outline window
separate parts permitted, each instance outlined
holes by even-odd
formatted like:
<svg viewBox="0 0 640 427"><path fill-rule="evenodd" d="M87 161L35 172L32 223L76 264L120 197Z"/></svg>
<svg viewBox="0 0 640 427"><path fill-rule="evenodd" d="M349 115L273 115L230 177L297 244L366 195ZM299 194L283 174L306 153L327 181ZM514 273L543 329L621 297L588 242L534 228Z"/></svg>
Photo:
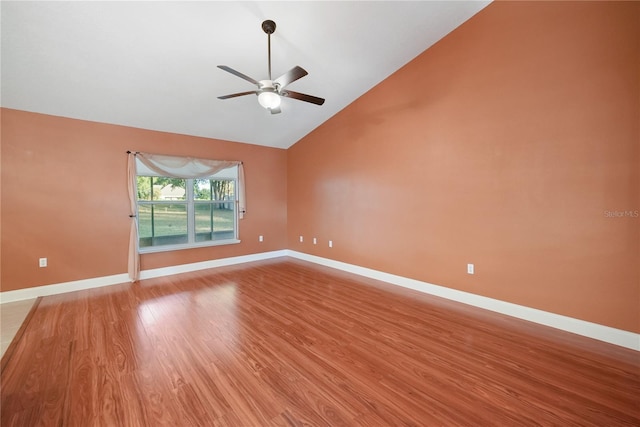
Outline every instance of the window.
<svg viewBox="0 0 640 427"><path fill-rule="evenodd" d="M223 244L238 243L237 180L237 166L225 169L208 178L185 179L165 176L157 176L139 164L136 178L137 190L137 210L139 249L141 253Z"/></svg>

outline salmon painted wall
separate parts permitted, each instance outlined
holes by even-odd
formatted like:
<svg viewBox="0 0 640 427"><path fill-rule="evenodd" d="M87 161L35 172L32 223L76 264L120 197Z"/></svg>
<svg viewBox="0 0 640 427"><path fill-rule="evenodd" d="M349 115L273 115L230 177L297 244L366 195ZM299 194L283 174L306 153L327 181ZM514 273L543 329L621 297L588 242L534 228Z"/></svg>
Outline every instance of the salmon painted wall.
<svg viewBox="0 0 640 427"><path fill-rule="evenodd" d="M3 109L1 135L1 181L2 185L1 236L2 291L126 273L128 238L130 224L126 180L127 150L243 161L245 165L247 204L247 216L239 222L240 244L141 255L141 266L143 270L282 249L286 248L286 151L278 149L63 118L7 109ZM47 257L49 267L38 268L39 257ZM266 236L264 243L258 243L259 234Z"/></svg>
<svg viewBox="0 0 640 427"><path fill-rule="evenodd" d="M640 332L640 56L640 2L498 2L492 4L288 150L288 245L291 249L634 332ZM475 263L476 275L466 274L467 263Z"/></svg>

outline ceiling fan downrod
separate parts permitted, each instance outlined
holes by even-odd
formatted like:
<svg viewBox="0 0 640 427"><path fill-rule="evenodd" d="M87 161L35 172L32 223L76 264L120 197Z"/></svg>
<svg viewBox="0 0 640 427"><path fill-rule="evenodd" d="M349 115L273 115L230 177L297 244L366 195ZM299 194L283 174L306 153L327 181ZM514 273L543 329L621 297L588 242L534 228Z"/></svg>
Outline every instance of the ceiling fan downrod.
<svg viewBox="0 0 640 427"><path fill-rule="evenodd" d="M271 45L270 40L271 34L275 33L276 26L275 22L271 20L265 20L262 24L262 28L264 32L268 35L268 74L269 80L272 80L271 63Z"/></svg>

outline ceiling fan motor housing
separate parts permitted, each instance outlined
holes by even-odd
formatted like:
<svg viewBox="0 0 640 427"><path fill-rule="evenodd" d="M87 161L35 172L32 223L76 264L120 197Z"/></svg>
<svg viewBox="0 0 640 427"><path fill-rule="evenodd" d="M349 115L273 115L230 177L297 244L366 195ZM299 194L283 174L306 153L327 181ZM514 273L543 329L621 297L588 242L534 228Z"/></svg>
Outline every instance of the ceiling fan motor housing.
<svg viewBox="0 0 640 427"><path fill-rule="evenodd" d="M279 88L278 84L271 80L262 80L258 82L259 84L259 89L261 90L272 91L277 92Z"/></svg>

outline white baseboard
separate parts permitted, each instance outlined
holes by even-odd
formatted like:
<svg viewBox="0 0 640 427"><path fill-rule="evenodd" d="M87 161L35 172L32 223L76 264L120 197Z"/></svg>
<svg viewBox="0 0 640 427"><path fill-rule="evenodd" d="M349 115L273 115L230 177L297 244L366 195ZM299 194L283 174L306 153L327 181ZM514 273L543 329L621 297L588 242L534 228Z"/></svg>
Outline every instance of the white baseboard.
<svg viewBox="0 0 640 427"><path fill-rule="evenodd" d="M338 261L290 250L280 250L227 258L141 271L140 279L146 279L256 261L288 256L396 285L518 318L639 351L640 351L640 334L630 332L557 314L428 283ZM129 279L126 273L80 280L3 292L0 292L0 304L69 292L118 284L127 283Z"/></svg>
<svg viewBox="0 0 640 427"><path fill-rule="evenodd" d="M23 300L81 290L125 283L130 281L127 273L113 275L48 285L3 292L0 292L0 303L5 303ZM274 258L279 257L288 256L285 250L274 251L233 257L167 267L141 271L140 276L140 280L200 270Z"/></svg>
<svg viewBox="0 0 640 427"><path fill-rule="evenodd" d="M640 334L614 328L557 314L457 290L379 271L312 255L291 250L287 250L288 256L333 268L433 295L477 307L533 322L635 350L640 352Z"/></svg>
<svg viewBox="0 0 640 427"><path fill-rule="evenodd" d="M160 268L149 270L141 271L140 276L140 280L153 278L189 272L238 264L269 259L279 257L287 257L287 250L279 250L277 251L266 252L227 258L219 259L180 265Z"/></svg>
<svg viewBox="0 0 640 427"><path fill-rule="evenodd" d="M113 275L79 280L55 284L27 288L10 291L0 292L0 303L5 303L37 298L38 297L46 296L106 286L128 282L129 280L127 273Z"/></svg>

